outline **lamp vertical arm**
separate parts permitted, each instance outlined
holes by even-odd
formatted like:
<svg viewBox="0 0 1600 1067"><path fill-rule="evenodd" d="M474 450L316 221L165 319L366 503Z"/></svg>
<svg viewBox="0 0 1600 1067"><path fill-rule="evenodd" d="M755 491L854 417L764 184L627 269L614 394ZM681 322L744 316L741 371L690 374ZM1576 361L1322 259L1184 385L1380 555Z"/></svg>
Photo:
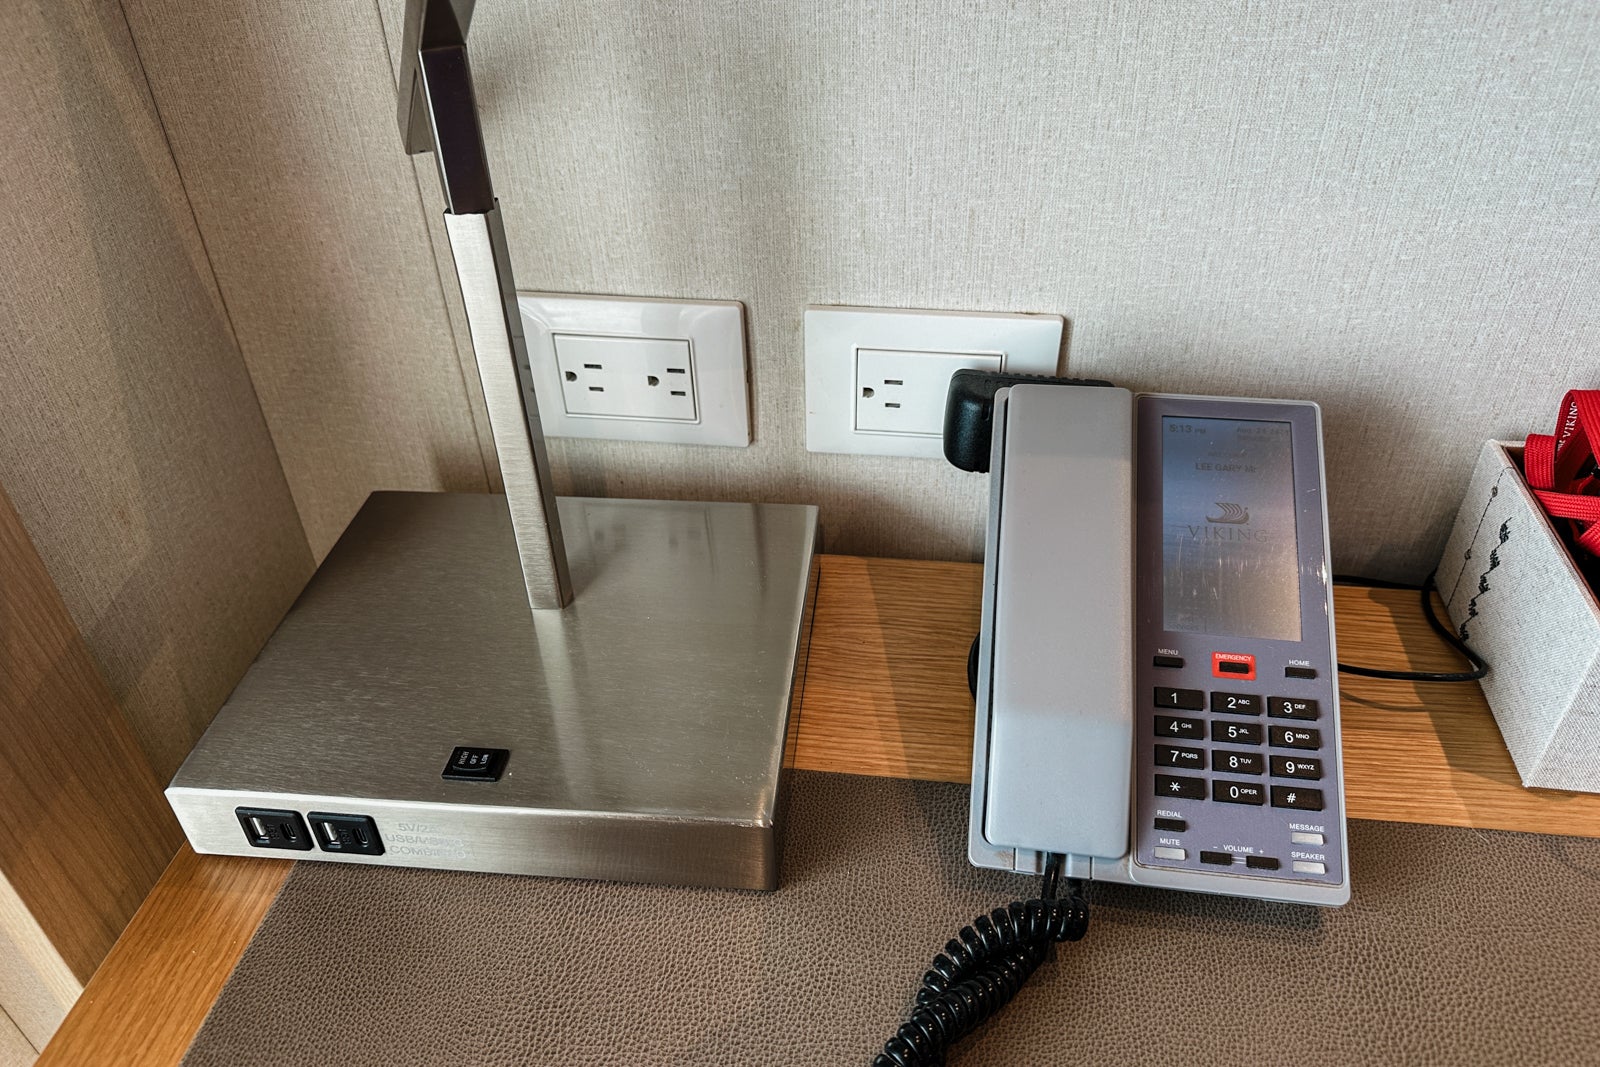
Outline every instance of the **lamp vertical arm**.
<svg viewBox="0 0 1600 1067"><path fill-rule="evenodd" d="M571 602L573 593L549 462L530 373L503 224L492 190L464 38L473 7L471 0L408 0L399 90L399 123L408 153L434 152L447 207L444 219L467 316L473 352L482 386L530 607L536 610L561 608Z"/></svg>
<svg viewBox="0 0 1600 1067"><path fill-rule="evenodd" d="M499 207L480 214L445 214L444 219L463 297L471 339L505 491L530 606L535 609L561 608L572 600L573 595L546 446L531 382L527 380L528 357L517 307Z"/></svg>

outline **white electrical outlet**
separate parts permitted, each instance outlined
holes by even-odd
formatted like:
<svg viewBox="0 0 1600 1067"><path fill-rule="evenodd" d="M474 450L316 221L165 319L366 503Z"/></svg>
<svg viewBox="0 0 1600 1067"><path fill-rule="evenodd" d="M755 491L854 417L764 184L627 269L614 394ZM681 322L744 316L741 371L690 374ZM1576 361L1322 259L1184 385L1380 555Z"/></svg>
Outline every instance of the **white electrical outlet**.
<svg viewBox="0 0 1600 1067"><path fill-rule="evenodd" d="M552 335L557 364L562 376L561 390L565 414L600 418L696 421L697 411L691 346L687 340L556 333Z"/></svg>
<svg viewBox="0 0 1600 1067"><path fill-rule="evenodd" d="M855 432L924 436L941 435L945 400L951 375L958 369L980 369L998 371L1003 363L1000 355L938 353L862 348L856 350Z"/></svg>
<svg viewBox="0 0 1600 1067"><path fill-rule="evenodd" d="M517 295L543 430L549 435L745 447L750 443L749 392L742 305L733 301L684 301L525 292Z"/></svg>
<svg viewBox="0 0 1600 1067"><path fill-rule="evenodd" d="M805 313L807 447L809 451L942 458L943 411L950 377L956 370L967 368L1050 375L1057 374L1064 321L1059 315L1022 315L810 306Z"/></svg>

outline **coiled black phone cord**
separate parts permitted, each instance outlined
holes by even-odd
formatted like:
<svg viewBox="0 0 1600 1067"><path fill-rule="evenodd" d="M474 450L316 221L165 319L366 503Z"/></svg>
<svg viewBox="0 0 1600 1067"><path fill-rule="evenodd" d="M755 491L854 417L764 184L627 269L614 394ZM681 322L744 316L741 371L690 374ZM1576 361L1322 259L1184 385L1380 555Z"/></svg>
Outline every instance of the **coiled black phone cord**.
<svg viewBox="0 0 1600 1067"><path fill-rule="evenodd" d="M1047 860L1040 897L979 916L937 955L922 980L912 1014L872 1061L872 1067L936 1067L943 1064L948 1047L964 1037L1004 1007L1047 957L1051 943L1081 939L1088 927L1089 911L1079 881L1069 879L1066 899L1056 898L1063 858L1052 853Z"/></svg>

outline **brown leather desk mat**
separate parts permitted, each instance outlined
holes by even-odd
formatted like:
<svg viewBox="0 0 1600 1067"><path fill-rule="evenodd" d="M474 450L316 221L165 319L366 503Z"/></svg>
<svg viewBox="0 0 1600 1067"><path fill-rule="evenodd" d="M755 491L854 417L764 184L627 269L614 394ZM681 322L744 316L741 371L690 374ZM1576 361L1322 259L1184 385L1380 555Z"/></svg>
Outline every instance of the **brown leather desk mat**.
<svg viewBox="0 0 1600 1067"><path fill-rule="evenodd" d="M1035 891L1038 880L978 871L965 862L965 786L815 773L796 774L783 888L773 895L302 863L295 870L187 1054L185 1065L534 1064L545 1065L866 1064L903 1017L928 959L952 932L983 910ZM1007 1010L953 1052L951 1065L1052 1064L1575 1064L1600 1062L1600 840L1359 821L1351 826L1352 904L1334 911L1116 886L1091 886L1093 920L1085 941L1060 948Z"/></svg>

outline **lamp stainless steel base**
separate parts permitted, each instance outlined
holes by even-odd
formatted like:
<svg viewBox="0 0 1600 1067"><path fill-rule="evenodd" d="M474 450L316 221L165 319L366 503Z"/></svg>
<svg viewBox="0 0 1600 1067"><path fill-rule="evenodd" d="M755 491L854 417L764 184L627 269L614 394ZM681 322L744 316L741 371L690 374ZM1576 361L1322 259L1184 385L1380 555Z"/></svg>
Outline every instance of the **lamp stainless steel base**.
<svg viewBox="0 0 1600 1067"><path fill-rule="evenodd" d="M480 494L376 493L368 500L174 778L166 794L196 852L760 889L776 887L782 784L798 713L816 572L817 510L807 506L559 498L576 599L567 609L530 612L505 498ZM236 814L239 807L371 816L383 844L382 856L253 848ZM441 775L457 745L510 750L498 782L448 780Z"/></svg>

